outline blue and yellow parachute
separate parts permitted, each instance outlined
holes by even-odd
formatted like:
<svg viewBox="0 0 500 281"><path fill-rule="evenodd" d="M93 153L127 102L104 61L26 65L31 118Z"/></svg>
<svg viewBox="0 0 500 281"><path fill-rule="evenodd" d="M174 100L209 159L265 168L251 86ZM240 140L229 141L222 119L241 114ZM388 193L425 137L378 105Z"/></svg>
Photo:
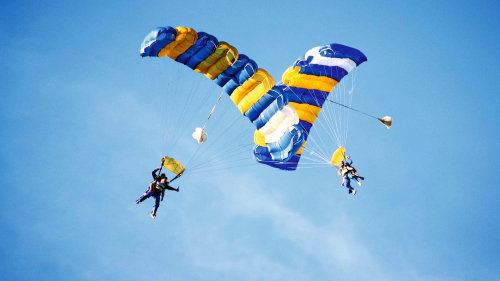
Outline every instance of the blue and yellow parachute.
<svg viewBox="0 0 500 281"><path fill-rule="evenodd" d="M282 83L275 84L275 80L264 69L258 68L257 63L245 55L239 54L236 48L204 32L197 32L190 28L178 27L161 27L149 32L141 46L141 56L160 57L166 56L189 67L197 72L202 73L219 85L237 106L241 113L247 117L256 127L254 157L258 162L285 170L296 170L308 135L328 95L341 79L355 67L368 59L358 50L338 44L334 44L314 48L307 52L304 58L300 58L283 74Z"/></svg>

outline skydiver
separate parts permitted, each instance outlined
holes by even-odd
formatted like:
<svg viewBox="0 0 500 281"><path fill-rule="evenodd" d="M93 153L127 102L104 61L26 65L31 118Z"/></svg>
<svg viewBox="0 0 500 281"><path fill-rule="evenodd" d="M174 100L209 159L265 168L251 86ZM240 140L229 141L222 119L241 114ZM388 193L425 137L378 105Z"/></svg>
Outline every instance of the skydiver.
<svg viewBox="0 0 500 281"><path fill-rule="evenodd" d="M352 177L358 184L360 186L362 185L360 181L358 179L364 180L364 177L362 177L358 174L356 173L356 169L353 167L352 166L353 161L350 158L350 156L348 156L345 161L342 162L341 167L343 166L352 176ZM348 162L349 161L351 162Z"/></svg>
<svg viewBox="0 0 500 281"><path fill-rule="evenodd" d="M339 172L339 176L342 176L343 180L342 181L342 186L346 186L349 190L349 194L353 193L354 196L357 192L354 188L351 187L350 182L351 179L349 175L350 173L347 167L344 163L345 162L341 162L341 164L338 174Z"/></svg>
<svg viewBox="0 0 500 281"><path fill-rule="evenodd" d="M155 203L153 211L151 212L151 216L153 219L156 217L156 213L161 201L163 201L165 189L171 190L179 192L179 188L176 189L168 185L167 178L164 173L158 176L157 173L161 168L159 167L153 171L152 174L154 180L151 183L148 190L137 200L134 202L137 204L152 196L155 198ZM161 194L161 200L159 199Z"/></svg>

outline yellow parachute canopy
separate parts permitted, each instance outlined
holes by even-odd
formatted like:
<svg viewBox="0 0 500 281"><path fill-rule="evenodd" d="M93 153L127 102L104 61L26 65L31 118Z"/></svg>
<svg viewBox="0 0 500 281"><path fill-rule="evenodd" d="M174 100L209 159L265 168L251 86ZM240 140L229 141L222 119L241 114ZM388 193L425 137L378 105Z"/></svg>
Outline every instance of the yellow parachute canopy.
<svg viewBox="0 0 500 281"><path fill-rule="evenodd" d="M332 156L331 163L337 166L340 164L343 159L345 155L345 148L341 146L334 152L334 153Z"/></svg>
<svg viewBox="0 0 500 281"><path fill-rule="evenodd" d="M185 168L176 160L167 156L165 156L162 160L163 166L166 168L170 171L178 175L182 174L184 172Z"/></svg>

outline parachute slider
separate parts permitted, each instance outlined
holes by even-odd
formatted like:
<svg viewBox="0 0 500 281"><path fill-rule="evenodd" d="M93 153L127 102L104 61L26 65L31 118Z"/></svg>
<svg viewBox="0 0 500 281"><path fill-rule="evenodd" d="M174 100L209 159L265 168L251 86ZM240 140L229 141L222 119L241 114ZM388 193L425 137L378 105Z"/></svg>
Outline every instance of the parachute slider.
<svg viewBox="0 0 500 281"><path fill-rule="evenodd" d="M390 128L392 125L392 118L389 116L385 116L387 117L380 118L378 119L381 123L387 127L387 129L391 129Z"/></svg>
<svg viewBox="0 0 500 281"><path fill-rule="evenodd" d="M204 143L207 139L207 135L203 128L197 127L192 135L193 138L199 142L197 143Z"/></svg>

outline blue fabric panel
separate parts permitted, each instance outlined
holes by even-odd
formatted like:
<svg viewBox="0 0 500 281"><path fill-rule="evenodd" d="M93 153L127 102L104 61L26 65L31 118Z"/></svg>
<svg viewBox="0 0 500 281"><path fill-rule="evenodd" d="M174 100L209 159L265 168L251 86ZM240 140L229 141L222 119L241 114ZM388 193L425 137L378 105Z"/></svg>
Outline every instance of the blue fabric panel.
<svg viewBox="0 0 500 281"><path fill-rule="evenodd" d="M299 150L302 145L304 141L304 137L302 133L303 129L298 125L294 125L291 131L287 130L283 136L276 142L267 144L268 150L272 155L274 160L286 161L294 154ZM282 154L274 154L279 151Z"/></svg>
<svg viewBox="0 0 500 281"><path fill-rule="evenodd" d="M293 65L293 67L298 66L302 67L298 73L317 76L325 76L333 79L339 82L344 76L348 74L346 70L340 67L336 66L326 66L322 65L310 64L306 59L302 57L297 60Z"/></svg>
<svg viewBox="0 0 500 281"><path fill-rule="evenodd" d="M242 84L255 74L255 73L258 69L257 62L256 64L253 60L249 60L249 61L242 70L235 74L235 78L236 78L240 85Z"/></svg>
<svg viewBox="0 0 500 281"><path fill-rule="evenodd" d="M145 38L141 46L141 57L150 56L158 56L158 54L164 47L176 39L177 31L172 27L159 27L150 32Z"/></svg>
<svg viewBox="0 0 500 281"><path fill-rule="evenodd" d="M272 159L271 155L268 151L266 147L256 146L254 148L254 159L260 163L268 165L272 167L277 168L283 170L296 170L300 157L299 155L294 155L286 162L280 161L276 161Z"/></svg>
<svg viewBox="0 0 500 281"><path fill-rule="evenodd" d="M192 69L195 69L198 64L203 61L216 51L217 48L219 43L218 42L217 38L211 35L207 34L203 32L199 32L198 35L202 34L202 40L199 40L196 42L198 45L198 41L199 41L199 45L203 46L197 50L187 61L185 64Z"/></svg>
<svg viewBox="0 0 500 281"><path fill-rule="evenodd" d="M236 78L232 78L222 87L224 92L230 96L235 89L240 86L240 85Z"/></svg>
<svg viewBox="0 0 500 281"><path fill-rule="evenodd" d="M287 87L284 93L288 98L290 102L313 105L322 108L326 98L327 98L329 93L327 92L316 90L311 90L300 88L291 87Z"/></svg>
<svg viewBox="0 0 500 281"><path fill-rule="evenodd" d="M224 73L225 73L233 77L234 77L234 75L243 69L246 65L246 64L252 62L256 67L257 65L257 64L247 56L243 54L239 54L238 59L234 64L224 71Z"/></svg>
<svg viewBox="0 0 500 281"><path fill-rule="evenodd" d="M202 48L205 47L211 42L209 47L207 48L213 48L217 46L218 46L218 40L213 36L204 32L198 32L198 38L194 45L192 46L182 54L177 57L176 61L180 63L186 64L191 57Z"/></svg>
<svg viewBox="0 0 500 281"><path fill-rule="evenodd" d="M329 93L324 91L314 90L307 90L302 97L302 103L317 106L321 108L322 108L326 98L328 97Z"/></svg>
<svg viewBox="0 0 500 281"><path fill-rule="evenodd" d="M304 141L306 141L310 132L311 128L312 128L312 124L306 121L300 120L298 126L302 128L302 131L304 135Z"/></svg>
<svg viewBox="0 0 500 281"><path fill-rule="evenodd" d="M242 70L251 59L246 56L247 55L241 54L238 56L238 60L235 63L214 79L215 83L222 87L231 79L235 76L235 74Z"/></svg>
<svg viewBox="0 0 500 281"><path fill-rule="evenodd" d="M311 130L312 124L306 121L302 120L300 120L299 123L299 125L303 130L306 134L309 134L310 130ZM307 135L306 138L307 140Z"/></svg>
<svg viewBox="0 0 500 281"><path fill-rule="evenodd" d="M252 76L254 75L257 70L257 65L253 60L249 59L248 63L238 72L234 75L234 78L230 79L223 87L224 92L228 94L230 96L234 90L245 82Z"/></svg>
<svg viewBox="0 0 500 281"><path fill-rule="evenodd" d="M262 128L274 115L275 114L282 109L285 104L284 103L285 100L282 98L277 98L263 111L262 112L257 119L255 119L253 123L256 127L258 129Z"/></svg>
<svg viewBox="0 0 500 281"><path fill-rule="evenodd" d="M322 91L316 90L310 90L302 88L290 87L286 87L288 86L282 84L278 86L283 90L283 94L290 100L288 101L301 104L307 104L317 106L321 108L329 94L330 93Z"/></svg>
<svg viewBox="0 0 500 281"><path fill-rule="evenodd" d="M292 141L289 146L286 148L280 151L274 152L269 152L273 160L277 161L286 162L290 160L300 148L302 146L300 145L293 145ZM303 138L302 137L302 142L300 142L301 145L303 142Z"/></svg>
<svg viewBox="0 0 500 281"><path fill-rule="evenodd" d="M290 150L292 145L291 141L293 137L293 133L287 130L283 136L277 141L273 143L267 143L268 150L271 154L285 150ZM276 160L276 156L272 156L274 157L272 158ZM279 160L284 160L281 158L279 158Z"/></svg>
<svg viewBox="0 0 500 281"><path fill-rule="evenodd" d="M335 58L348 58L355 62L357 66L366 61L367 61L367 57L360 51L354 48L339 44L331 44L324 46L319 49L321 56Z"/></svg>
<svg viewBox="0 0 500 281"><path fill-rule="evenodd" d="M218 86L222 87L230 80L234 77L224 72L220 74L213 80Z"/></svg>
<svg viewBox="0 0 500 281"><path fill-rule="evenodd" d="M275 86L270 90L261 98L249 109L245 112L245 116L247 116L250 120L252 122L259 117L259 116L274 100L280 96L284 97L280 88ZM284 104L288 104L288 102L284 102Z"/></svg>

